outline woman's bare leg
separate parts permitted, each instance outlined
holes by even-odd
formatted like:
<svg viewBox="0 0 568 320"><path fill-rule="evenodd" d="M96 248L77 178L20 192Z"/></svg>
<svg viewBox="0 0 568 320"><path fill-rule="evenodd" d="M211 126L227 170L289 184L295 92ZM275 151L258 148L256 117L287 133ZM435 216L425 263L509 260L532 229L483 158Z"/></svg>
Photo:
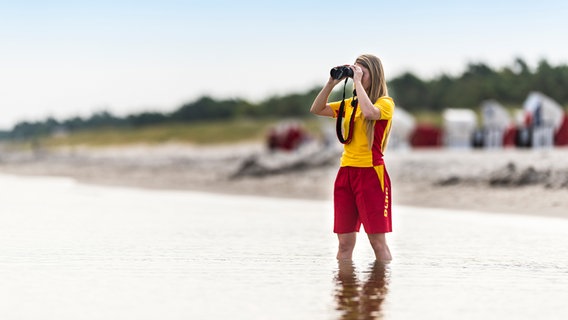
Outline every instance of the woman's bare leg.
<svg viewBox="0 0 568 320"><path fill-rule="evenodd" d="M393 260L388 246L386 242L386 238L384 233L378 233L376 234L368 234L368 237L375 254L377 261L387 262Z"/></svg>
<svg viewBox="0 0 568 320"><path fill-rule="evenodd" d="M337 234L339 242L337 257L338 260L351 260L353 251L356 241L356 232L351 232L353 233Z"/></svg>

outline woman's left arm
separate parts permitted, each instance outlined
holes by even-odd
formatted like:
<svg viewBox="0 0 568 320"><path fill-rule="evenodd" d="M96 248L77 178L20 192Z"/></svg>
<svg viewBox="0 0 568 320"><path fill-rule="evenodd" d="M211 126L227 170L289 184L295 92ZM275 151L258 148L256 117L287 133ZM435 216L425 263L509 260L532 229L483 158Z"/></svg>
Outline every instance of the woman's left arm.
<svg viewBox="0 0 568 320"><path fill-rule="evenodd" d="M362 79L363 73L362 69L358 66L353 66L354 74L353 79L357 95L359 106L363 115L365 119L370 120L379 120L381 117L381 110L373 105L364 88L362 84Z"/></svg>

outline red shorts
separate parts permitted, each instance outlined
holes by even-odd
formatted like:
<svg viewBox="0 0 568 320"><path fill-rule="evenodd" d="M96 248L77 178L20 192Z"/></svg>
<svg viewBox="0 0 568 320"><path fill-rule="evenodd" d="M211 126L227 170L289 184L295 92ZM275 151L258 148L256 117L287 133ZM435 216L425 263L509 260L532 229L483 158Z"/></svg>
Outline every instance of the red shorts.
<svg viewBox="0 0 568 320"><path fill-rule="evenodd" d="M334 233L345 233L358 232L362 223L367 234L392 232L391 205L392 198L390 180L383 164L375 167L340 167L335 183L334 194Z"/></svg>

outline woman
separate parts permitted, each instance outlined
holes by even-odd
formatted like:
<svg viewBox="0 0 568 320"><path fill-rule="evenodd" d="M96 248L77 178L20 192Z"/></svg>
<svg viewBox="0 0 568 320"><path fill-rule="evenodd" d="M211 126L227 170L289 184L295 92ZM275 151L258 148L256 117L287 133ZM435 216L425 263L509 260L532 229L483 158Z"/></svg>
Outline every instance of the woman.
<svg viewBox="0 0 568 320"><path fill-rule="evenodd" d="M354 97L345 100L344 106L341 101L326 103L333 87L346 78L336 79L331 77L313 102L310 112L318 115L338 118L338 137L344 145L344 151L341 158L341 165L336 178L334 190L334 231L338 236L339 244L337 259L342 260L351 259L356 240L356 235L362 223L378 261L390 261L392 257L386 242L385 233L392 232L391 206L392 202L390 180L384 165L383 156L387 143L392 121L394 102L388 95L387 87L381 61L373 55L360 55L349 68L353 71ZM342 118L346 119L341 123Z"/></svg>

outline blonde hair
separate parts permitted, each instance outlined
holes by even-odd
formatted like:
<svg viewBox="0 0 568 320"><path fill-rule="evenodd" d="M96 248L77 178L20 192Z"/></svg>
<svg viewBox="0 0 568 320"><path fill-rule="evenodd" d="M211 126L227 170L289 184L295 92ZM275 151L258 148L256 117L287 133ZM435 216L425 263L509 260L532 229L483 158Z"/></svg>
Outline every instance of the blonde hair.
<svg viewBox="0 0 568 320"><path fill-rule="evenodd" d="M366 92L372 103L375 104L380 97L388 96L388 90L381 61L378 57L370 54L363 54L356 59L355 63L361 65L370 71L370 85ZM369 120L365 119L365 124L368 143L369 144L368 148L371 149L373 145L375 120Z"/></svg>

